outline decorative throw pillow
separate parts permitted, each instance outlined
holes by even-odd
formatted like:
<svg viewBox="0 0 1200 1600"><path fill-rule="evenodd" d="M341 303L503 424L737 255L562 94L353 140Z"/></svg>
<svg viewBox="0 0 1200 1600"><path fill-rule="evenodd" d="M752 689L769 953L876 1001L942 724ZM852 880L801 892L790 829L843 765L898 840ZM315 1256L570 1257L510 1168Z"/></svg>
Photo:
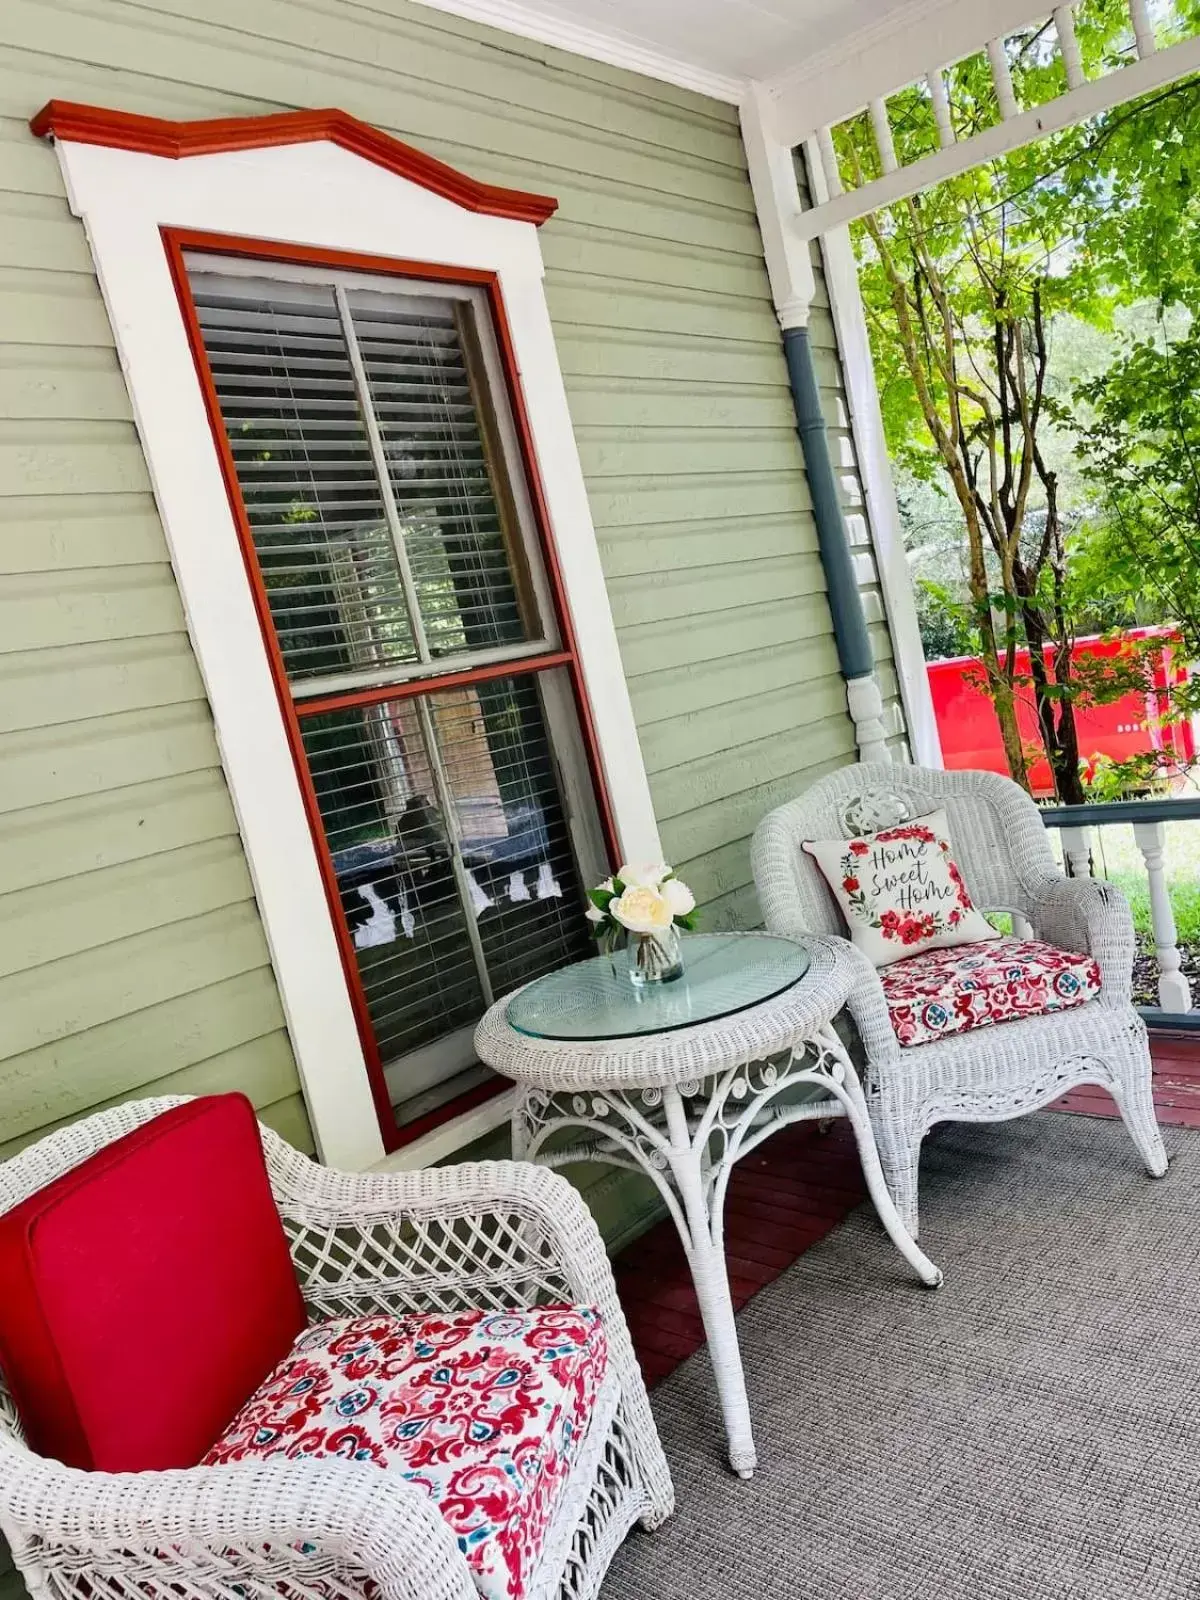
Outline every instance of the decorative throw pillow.
<svg viewBox="0 0 1200 1600"><path fill-rule="evenodd" d="M961 945L997 938L997 934L973 905L952 853L946 814L942 810L871 834L837 841L804 842L803 849L814 858L831 888L846 921L852 941L878 968L928 949Z"/></svg>

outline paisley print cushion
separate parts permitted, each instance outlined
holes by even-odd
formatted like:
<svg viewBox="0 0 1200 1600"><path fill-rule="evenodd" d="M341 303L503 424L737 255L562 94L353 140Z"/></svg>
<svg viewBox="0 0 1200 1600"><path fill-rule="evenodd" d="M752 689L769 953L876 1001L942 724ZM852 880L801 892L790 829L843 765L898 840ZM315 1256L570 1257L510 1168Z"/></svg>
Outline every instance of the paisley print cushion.
<svg viewBox="0 0 1200 1600"><path fill-rule="evenodd" d="M1057 1011L1085 1003L1100 994L1101 978L1098 966L1090 956L1060 950L1044 943L1002 937L993 942L926 951L891 965L879 973L892 1025L901 1046L919 1045L944 1036L1004 1021Z"/></svg>
<svg viewBox="0 0 1200 1600"><path fill-rule="evenodd" d="M429 1492L458 1541L485 1600L516 1600L525 1593L562 1488L579 1453L608 1360L600 1314L592 1308L556 1306L497 1313L475 1311L431 1317L372 1316L318 1324L297 1337L290 1352L253 1395L204 1459L207 1465L281 1456L365 1460L400 1473Z"/></svg>

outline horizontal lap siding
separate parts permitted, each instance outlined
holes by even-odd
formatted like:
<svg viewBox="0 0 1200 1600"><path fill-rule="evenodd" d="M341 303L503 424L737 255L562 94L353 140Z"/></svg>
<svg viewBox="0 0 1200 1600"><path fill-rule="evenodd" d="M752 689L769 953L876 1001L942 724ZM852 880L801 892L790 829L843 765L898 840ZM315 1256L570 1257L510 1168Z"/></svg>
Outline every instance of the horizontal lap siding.
<svg viewBox="0 0 1200 1600"><path fill-rule="evenodd" d="M6 0L0 70L0 882L0 1152L89 1107L145 1090L242 1086L287 1135L310 1145L266 948L113 345L82 231L67 210L54 152L28 135L27 117L52 96L173 118L254 113L336 104L489 181L557 194L561 211L542 231L549 303L664 844L722 926L756 922L747 840L762 811L853 754L805 483L734 111L718 103L396 0L55 0ZM831 411L841 382L827 312L818 311L814 331Z"/></svg>

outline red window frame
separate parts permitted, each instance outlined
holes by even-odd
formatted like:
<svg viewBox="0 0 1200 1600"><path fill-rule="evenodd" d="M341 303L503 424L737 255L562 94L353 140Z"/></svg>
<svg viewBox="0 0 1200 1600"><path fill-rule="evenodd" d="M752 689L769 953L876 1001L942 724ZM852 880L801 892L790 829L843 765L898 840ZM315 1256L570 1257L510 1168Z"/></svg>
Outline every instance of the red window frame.
<svg viewBox="0 0 1200 1600"><path fill-rule="evenodd" d="M315 789L307 765L299 726L303 717L430 692L431 681L440 689L562 667L568 673L604 841L613 867L619 860L620 848L594 721L584 683L568 598L560 566L498 274L490 271L402 260L164 226L160 231L215 446L285 730L321 874L385 1150L397 1150L459 1114L503 1092L504 1082L485 1082L402 1127L396 1121L341 899ZM188 251L482 288L489 304L509 405L532 506L535 532L551 595L562 648L545 655L438 675L434 678L294 700L270 612L268 598L188 278L184 253Z"/></svg>

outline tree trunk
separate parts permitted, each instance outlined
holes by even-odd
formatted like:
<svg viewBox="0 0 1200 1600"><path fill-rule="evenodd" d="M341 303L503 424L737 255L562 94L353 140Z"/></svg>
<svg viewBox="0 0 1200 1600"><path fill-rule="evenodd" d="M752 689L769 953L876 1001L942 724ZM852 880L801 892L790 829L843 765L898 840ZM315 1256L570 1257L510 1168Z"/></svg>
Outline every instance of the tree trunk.
<svg viewBox="0 0 1200 1600"><path fill-rule="evenodd" d="M990 684L989 693L1000 729L1002 743L1011 776L1027 792L1032 793L1028 772L1025 748L1021 737L1016 715L1016 696L1013 688L1002 673L998 680Z"/></svg>
<svg viewBox="0 0 1200 1600"><path fill-rule="evenodd" d="M985 678L985 690L993 705L1010 774L1027 792L1031 792L1025 751L1017 720L1015 691L1013 687L1014 665L1010 652L1002 665L992 613L983 544L983 534L970 488L961 472L954 472L952 478L967 525L969 553L968 584L977 613Z"/></svg>
<svg viewBox="0 0 1200 1600"><path fill-rule="evenodd" d="M1079 767L1078 740L1070 687L1070 640L1053 640L1054 681L1046 668L1045 649L1048 639L1041 611L1023 596L1021 606L1022 621L1030 656L1030 667L1037 718L1053 780L1055 797L1060 804L1083 804L1085 797ZM1052 691L1057 686L1064 686L1066 697L1061 698Z"/></svg>
<svg viewBox="0 0 1200 1600"><path fill-rule="evenodd" d="M1084 804L1087 798L1080 766L1079 744L1074 701L1069 696L1062 704L1062 714L1059 721L1058 742L1061 753L1063 777L1060 793L1063 804ZM1054 654L1056 680L1061 683L1069 682L1071 677L1071 639L1062 637L1055 641Z"/></svg>
<svg viewBox="0 0 1200 1600"><path fill-rule="evenodd" d="M1030 576L1021 564L1016 573L1021 600L1022 617L1029 649L1039 725L1051 769L1056 797L1061 804L1083 804L1086 799L1079 761L1078 731L1075 716L1075 697L1079 687L1073 680L1070 633L1064 600L1065 553L1058 507L1057 474L1048 468L1038 447L1032 444L1032 456L1047 497L1047 516L1038 571L1048 566L1053 580L1052 624L1048 626L1042 609L1036 602L1037 572ZM1058 692L1051 695L1045 660L1045 644L1052 639L1054 684Z"/></svg>

